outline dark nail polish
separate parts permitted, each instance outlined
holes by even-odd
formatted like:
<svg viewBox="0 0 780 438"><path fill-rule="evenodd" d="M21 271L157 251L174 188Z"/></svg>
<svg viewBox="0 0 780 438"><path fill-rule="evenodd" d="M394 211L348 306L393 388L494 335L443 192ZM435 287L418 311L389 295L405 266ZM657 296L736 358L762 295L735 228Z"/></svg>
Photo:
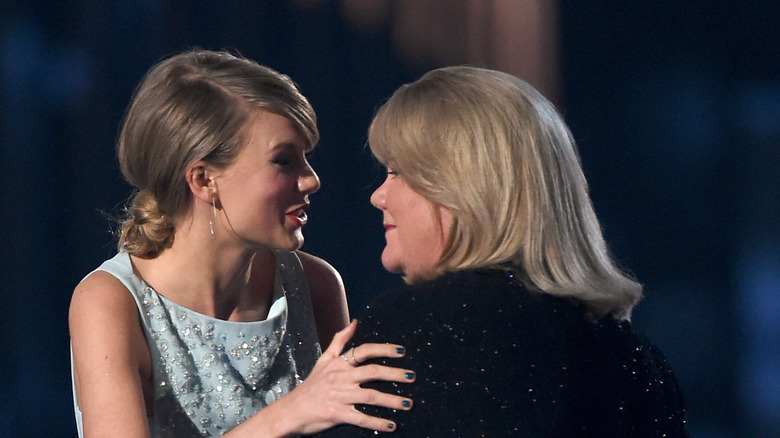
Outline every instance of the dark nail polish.
<svg viewBox="0 0 780 438"><path fill-rule="evenodd" d="M402 402L402 406L406 408L410 407L411 406L411 402L408 400L403 400Z"/></svg>
<svg viewBox="0 0 780 438"><path fill-rule="evenodd" d="M415 377L415 373L413 372L406 372L405 375L406 378L411 380L412 379Z"/></svg>
<svg viewBox="0 0 780 438"><path fill-rule="evenodd" d="M404 354L406 353L406 349L403 347L397 347L396 350L397 353L400 354Z"/></svg>
<svg viewBox="0 0 780 438"><path fill-rule="evenodd" d="M395 424L393 423L389 423L387 427L389 428L387 429L391 429L391 430L395 428Z"/></svg>

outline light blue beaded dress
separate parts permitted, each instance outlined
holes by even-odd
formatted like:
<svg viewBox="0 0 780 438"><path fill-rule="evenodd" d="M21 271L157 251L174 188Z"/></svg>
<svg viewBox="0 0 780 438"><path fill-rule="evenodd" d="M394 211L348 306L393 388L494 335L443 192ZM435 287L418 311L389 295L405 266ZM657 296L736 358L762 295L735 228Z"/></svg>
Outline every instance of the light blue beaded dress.
<svg viewBox="0 0 780 438"><path fill-rule="evenodd" d="M148 420L152 437L176 437L221 436L278 398L290 391L306 377L321 353L306 278L298 256L294 252L276 251L276 271L273 303L265 320L253 322L235 322L216 319L182 307L160 295L134 274L129 255L123 251L97 268L115 276L128 288L136 302L151 355L154 390L154 408ZM79 437L83 437L81 412L73 386L74 404Z"/></svg>

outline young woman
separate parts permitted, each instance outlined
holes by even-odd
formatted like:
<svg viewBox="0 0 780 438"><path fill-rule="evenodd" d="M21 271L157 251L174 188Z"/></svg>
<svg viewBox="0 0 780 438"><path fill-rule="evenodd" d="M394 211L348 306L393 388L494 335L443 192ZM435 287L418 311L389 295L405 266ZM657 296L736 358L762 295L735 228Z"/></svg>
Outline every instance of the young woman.
<svg viewBox="0 0 780 438"><path fill-rule="evenodd" d="M359 387L370 380L412 382L415 374L408 370L360 363L370 358L403 356L402 346L374 342L340 353L356 326L349 325L344 289L339 274L325 261L300 251L310 196L321 184L305 157L319 139L313 108L289 78L251 61L223 52L194 50L168 58L151 69L140 84L127 111L118 142L118 157L124 177L136 188L121 229L118 254L89 275L75 288L70 309L70 320L74 398L79 436L143 437L242 436L271 437L313 433L343 422L384 432L394 430L394 422L360 413L353 407L357 402L406 411L412 404L408 398Z"/></svg>

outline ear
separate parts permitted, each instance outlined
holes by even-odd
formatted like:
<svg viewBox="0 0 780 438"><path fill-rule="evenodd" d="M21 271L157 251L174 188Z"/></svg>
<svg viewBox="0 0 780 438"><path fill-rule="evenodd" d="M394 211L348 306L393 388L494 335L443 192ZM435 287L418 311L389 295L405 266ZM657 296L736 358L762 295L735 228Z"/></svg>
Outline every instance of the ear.
<svg viewBox="0 0 780 438"><path fill-rule="evenodd" d="M211 203L213 198L218 196L216 183L213 181L216 174L215 169L205 162L201 160L188 167L185 173L185 178L189 188L194 197L207 202Z"/></svg>

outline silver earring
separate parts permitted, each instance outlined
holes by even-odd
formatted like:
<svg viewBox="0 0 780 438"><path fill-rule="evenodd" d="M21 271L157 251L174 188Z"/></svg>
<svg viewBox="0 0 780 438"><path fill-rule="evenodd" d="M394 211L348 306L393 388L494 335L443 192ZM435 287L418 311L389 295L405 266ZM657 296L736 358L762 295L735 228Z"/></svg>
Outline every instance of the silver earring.
<svg viewBox="0 0 780 438"><path fill-rule="evenodd" d="M212 237L215 233L214 228L214 224L216 221L216 213L217 215L215 203L215 198L212 198L213 215L213 219L209 221L210 230Z"/></svg>

